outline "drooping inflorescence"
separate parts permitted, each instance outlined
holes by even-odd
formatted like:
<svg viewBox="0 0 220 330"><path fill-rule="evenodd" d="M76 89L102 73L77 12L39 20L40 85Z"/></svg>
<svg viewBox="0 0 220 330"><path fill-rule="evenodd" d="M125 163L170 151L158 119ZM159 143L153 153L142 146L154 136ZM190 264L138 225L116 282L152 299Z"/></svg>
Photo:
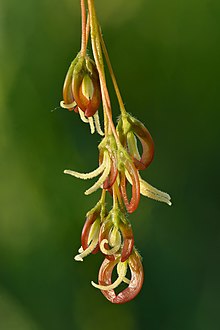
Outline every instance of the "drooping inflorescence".
<svg viewBox="0 0 220 330"><path fill-rule="evenodd" d="M64 108L79 114L82 121L90 125L91 133L96 132L104 137L98 147L99 151L99 166L94 170L88 173L82 173L71 170L65 170L64 173L84 180L97 178L96 182L84 192L87 196L101 188L101 196L99 201L87 214L81 237L81 246L74 260L81 261L90 254L102 253L104 260L99 270L98 283L91 282L94 287L100 289L104 296L113 303L120 304L130 301L139 293L143 284L144 275L141 257L134 245L134 238L131 224L128 219L127 214L132 213L137 209L141 194L148 197L171 205L170 195L153 187L142 179L139 172L146 169L153 160L154 152L154 142L147 128L138 120L126 112L113 71L96 14L93 0L81 0L82 28L81 50L71 64L66 76L63 89L63 100L60 104ZM105 71L103 59L103 53L109 70L118 100L121 114L115 127L112 118L112 109L105 77ZM104 131L101 127L98 114L101 103L104 116ZM93 59L88 56L87 47L89 36L91 40ZM115 290L122 282L128 286L116 295ZM112 198L112 206L106 206L106 194L110 194ZM118 278L113 282L112 275L115 268ZM131 185L131 198L128 192L128 185ZM140 152L138 145L138 139L142 147Z"/></svg>

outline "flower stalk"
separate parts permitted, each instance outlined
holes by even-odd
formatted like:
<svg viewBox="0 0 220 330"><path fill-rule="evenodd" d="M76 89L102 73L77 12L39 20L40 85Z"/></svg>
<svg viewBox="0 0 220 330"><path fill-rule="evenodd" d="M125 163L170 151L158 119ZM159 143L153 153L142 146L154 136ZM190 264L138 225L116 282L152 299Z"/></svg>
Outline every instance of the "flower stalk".
<svg viewBox="0 0 220 330"><path fill-rule="evenodd" d="M64 82L63 91L63 99L60 104L63 108L78 114L83 122L90 125L91 134L96 132L103 137L98 147L99 153L99 159L97 168L88 173L83 173L73 170L65 170L64 173L80 179L87 180L97 178L96 182L84 192L86 196L101 189L101 197L97 204L87 213L81 236L81 245L77 255L73 258L77 261L81 261L90 254L100 253L105 257L99 271L98 284L92 281L92 285L101 291L110 302L120 304L130 301L140 292L143 284L144 272L141 258L134 244L134 237L131 224L128 219L128 214L134 212L138 208L141 194L155 200L171 205L170 195L153 187L141 178L139 171L144 170L151 164L154 154L154 143L152 137L147 129L142 123L127 112L124 105L99 24L95 9L94 0L80 0L82 29L81 38L81 48L75 59L71 63ZM106 79L104 58L107 65L118 101L121 115L115 127L113 120L111 102ZM104 133L101 127L98 112L101 104L102 106L104 122ZM128 286L116 295L115 290L122 282ZM88 56L87 49L89 37L91 41L92 56ZM107 193L112 197L112 205L107 205L106 198ZM115 267L118 276L116 280L112 282L112 273ZM128 271L132 275L128 278ZM141 146L139 150L138 139Z"/></svg>

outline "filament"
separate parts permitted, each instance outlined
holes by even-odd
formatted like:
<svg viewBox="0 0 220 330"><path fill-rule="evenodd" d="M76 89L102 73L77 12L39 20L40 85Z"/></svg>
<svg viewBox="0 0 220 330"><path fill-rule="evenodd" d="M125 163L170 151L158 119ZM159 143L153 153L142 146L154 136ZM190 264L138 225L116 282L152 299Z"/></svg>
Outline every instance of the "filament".
<svg viewBox="0 0 220 330"><path fill-rule="evenodd" d="M119 275L115 282L111 284L106 286L97 284L92 281L91 284L95 287L101 290L107 291L105 290L112 290L119 286L121 282L123 282L124 279L126 275L127 271L127 262L121 263L122 262L118 262L122 265L119 266Z"/></svg>

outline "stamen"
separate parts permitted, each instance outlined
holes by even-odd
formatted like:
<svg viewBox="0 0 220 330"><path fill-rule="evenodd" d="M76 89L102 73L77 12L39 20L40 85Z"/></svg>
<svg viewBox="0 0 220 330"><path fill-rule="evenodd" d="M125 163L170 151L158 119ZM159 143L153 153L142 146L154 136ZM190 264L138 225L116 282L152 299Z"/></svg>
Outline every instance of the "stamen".
<svg viewBox="0 0 220 330"><path fill-rule="evenodd" d="M108 290L112 290L114 289L122 283L120 282L124 282L123 281L127 272L127 262L119 262L118 266L117 268L119 272L118 275L119 275L115 282L111 284L106 286L97 284L92 281L91 282L92 285L97 288L104 291Z"/></svg>
<svg viewBox="0 0 220 330"><path fill-rule="evenodd" d="M65 109L68 109L73 108L77 105L75 101L70 104L65 104L64 101L60 101L60 106Z"/></svg>
<svg viewBox="0 0 220 330"><path fill-rule="evenodd" d="M83 111L78 107L79 114L81 119L84 123L88 123L89 121L85 116Z"/></svg>
<svg viewBox="0 0 220 330"><path fill-rule="evenodd" d="M172 205L171 200L170 202L171 198L170 195L157 189L153 187L145 181L141 179L140 180L140 190L141 194L145 196L153 199L159 201L163 202L169 205L170 206Z"/></svg>
<svg viewBox="0 0 220 330"><path fill-rule="evenodd" d="M82 245L78 250L79 253L82 253L84 251Z"/></svg>
<svg viewBox="0 0 220 330"><path fill-rule="evenodd" d="M101 128L99 117L98 111L93 115L95 116L93 116L96 129L97 133L102 136L104 136L104 133Z"/></svg>
<svg viewBox="0 0 220 330"><path fill-rule="evenodd" d="M97 189L101 187L101 186L104 182L108 176L110 172L111 163L109 155L105 151L104 156L103 163L102 163L105 168L102 175L101 176L98 180L92 187L85 191L85 195L88 195L92 193L97 190Z"/></svg>
<svg viewBox="0 0 220 330"><path fill-rule="evenodd" d="M89 124L90 126L91 134L94 134L95 132L95 128L93 120L93 117L88 117Z"/></svg>
<svg viewBox="0 0 220 330"><path fill-rule="evenodd" d="M171 199L170 195L162 191L161 191L154 187L149 184L140 177L140 175L139 174L140 186L140 192L142 195L155 200L163 202L171 206L172 204L170 200L172 200ZM125 174L128 181L132 184L132 181L128 171L125 171Z"/></svg>
<svg viewBox="0 0 220 330"><path fill-rule="evenodd" d="M125 277L124 276L123 281L124 283L129 284L130 284L131 281L127 278Z"/></svg>
<svg viewBox="0 0 220 330"><path fill-rule="evenodd" d="M105 168L106 164L105 163L105 159L103 159L103 162L98 168L91 172L87 173L82 173L70 170L64 170L64 173L67 174L68 174L77 178L84 179L84 180L91 179L97 176L103 172Z"/></svg>
<svg viewBox="0 0 220 330"><path fill-rule="evenodd" d="M84 258L88 255L94 250L98 243L98 235L97 238L93 240L91 244L90 244L88 248L81 253L77 255L74 257L75 261L83 261L83 257Z"/></svg>

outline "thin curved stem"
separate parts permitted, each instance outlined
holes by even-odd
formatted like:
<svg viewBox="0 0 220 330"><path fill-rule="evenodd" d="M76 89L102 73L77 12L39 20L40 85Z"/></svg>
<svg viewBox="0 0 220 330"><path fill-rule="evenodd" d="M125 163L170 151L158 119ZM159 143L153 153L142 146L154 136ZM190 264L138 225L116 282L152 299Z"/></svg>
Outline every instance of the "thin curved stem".
<svg viewBox="0 0 220 330"><path fill-rule="evenodd" d="M122 98L117 82L113 69L111 63L106 46L100 28L99 33L101 44L106 61L109 71L113 84L116 94L120 108L121 114L126 114L126 111Z"/></svg>
<svg viewBox="0 0 220 330"><path fill-rule="evenodd" d="M104 112L105 112L108 119L109 128L112 132L115 138L117 144L120 145L120 141L118 136L112 119L112 115L110 99L106 83L102 54L101 46L100 41L99 26L98 26L96 14L94 6L94 0L88 0L88 7L90 16L91 38L93 52L95 61L99 75L102 95L103 104ZM107 126L106 123L105 126Z"/></svg>
<svg viewBox="0 0 220 330"><path fill-rule="evenodd" d="M88 43L90 29L90 18L88 13L87 17L86 28L86 46Z"/></svg>
<svg viewBox="0 0 220 330"><path fill-rule="evenodd" d="M87 37L86 24L86 10L85 1L83 0L81 0L81 14L82 26L82 30L81 47L81 55L84 56L86 55L87 39L88 41Z"/></svg>

